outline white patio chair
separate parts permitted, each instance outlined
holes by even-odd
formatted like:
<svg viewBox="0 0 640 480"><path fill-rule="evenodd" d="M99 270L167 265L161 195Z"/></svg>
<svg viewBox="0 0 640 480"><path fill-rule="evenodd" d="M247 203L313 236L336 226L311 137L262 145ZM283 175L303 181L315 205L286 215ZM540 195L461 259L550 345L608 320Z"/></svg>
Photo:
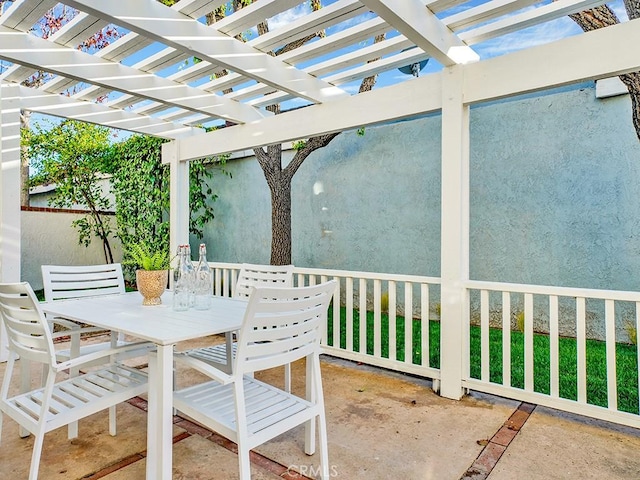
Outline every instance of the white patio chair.
<svg viewBox="0 0 640 480"><path fill-rule="evenodd" d="M121 294L125 292L125 287L121 264L116 263L112 264L73 266L45 265L41 267L43 281L45 300L47 302L92 296ZM56 353L58 360L62 361L103 349L121 346L127 344L122 333L111 331L111 343L107 342L88 344L81 344L81 335L105 331L98 327L83 327L70 320L57 317L48 319L51 323L61 325L68 329L71 340L69 349L58 350ZM120 356L119 360L129 357L144 355L154 346L148 342L141 345L141 349L128 352L125 356Z"/></svg>
<svg viewBox="0 0 640 480"><path fill-rule="evenodd" d="M311 456L315 450L315 420L319 420L320 466L323 478L329 479L326 424L319 357L320 349L320 327L326 325L328 307L336 288L336 280L315 286L292 288L255 288L251 294L242 327L239 333L237 350L231 375L190 356L178 353L176 359L213 378L213 380L174 392L174 408L198 422L238 444L240 476L242 480L250 480L250 466L249 453L251 449L301 424L306 423L305 452ZM306 399L252 378L253 372L288 364L303 357L307 358Z"/></svg>
<svg viewBox="0 0 640 480"><path fill-rule="evenodd" d="M39 465L45 433L115 405L147 391L147 375L143 372L118 364L107 365L95 371L56 382L56 376L73 367L82 366L95 360L139 348L137 344L99 351L63 362L57 362L49 325L29 284L25 282L13 284L0 284L0 315L7 330L10 355L0 393L0 435L4 413L35 436L30 469L29 480L37 480ZM40 362L46 366L46 380L43 387L9 396L9 389L16 361L19 357L22 371L27 363ZM115 435L110 427L110 434Z"/></svg>
<svg viewBox="0 0 640 480"><path fill-rule="evenodd" d="M93 296L122 294L126 292L121 264L113 264L72 266L46 265L41 265L45 299L48 302ZM105 331L98 327L82 326L68 319L57 317L47 319L52 327L57 324L68 329L54 336L60 337L67 333L70 338L70 348L56 351L56 357L58 361L65 361L84 355L130 344L121 332L111 331L111 342L83 343L80 336ZM138 348L122 350L115 360L121 361L126 359L145 355L151 350L155 348L154 344L149 342L137 342ZM75 438L77 434L77 424L73 423L69 425L69 438ZM93 366L110 361L109 357L101 356L94 361ZM110 413L110 421L115 432L115 408L111 408ZM78 366L69 370L72 376L77 375L79 371Z"/></svg>
<svg viewBox="0 0 640 480"><path fill-rule="evenodd" d="M293 265L286 265L282 266L250 264L244 263L239 273L234 292L234 299L248 300L252 287L291 287L293 283ZM228 373L231 373L232 359L235 354L237 346L230 335L226 335L225 344L197 348L185 352L186 354L210 364ZM285 364L285 389L290 392L291 379L290 366Z"/></svg>

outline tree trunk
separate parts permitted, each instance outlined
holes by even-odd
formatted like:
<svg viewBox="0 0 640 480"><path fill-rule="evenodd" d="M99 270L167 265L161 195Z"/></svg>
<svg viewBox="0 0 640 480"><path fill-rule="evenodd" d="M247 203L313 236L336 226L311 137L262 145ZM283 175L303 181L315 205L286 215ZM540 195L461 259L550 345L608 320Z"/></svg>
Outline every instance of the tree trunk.
<svg viewBox="0 0 640 480"><path fill-rule="evenodd" d="M292 254L291 221L291 181L281 181L275 188L271 188L272 222L272 239L270 263L273 265L287 265L291 263Z"/></svg>
<svg viewBox="0 0 640 480"><path fill-rule="evenodd" d="M607 5L603 5L568 16L586 32L617 24L619 20L613 11ZM632 122L637 136L640 141L640 72L625 74L619 76L620 79L627 88L632 104ZM640 3L636 0L624 0L625 7L629 18L634 19L640 17Z"/></svg>

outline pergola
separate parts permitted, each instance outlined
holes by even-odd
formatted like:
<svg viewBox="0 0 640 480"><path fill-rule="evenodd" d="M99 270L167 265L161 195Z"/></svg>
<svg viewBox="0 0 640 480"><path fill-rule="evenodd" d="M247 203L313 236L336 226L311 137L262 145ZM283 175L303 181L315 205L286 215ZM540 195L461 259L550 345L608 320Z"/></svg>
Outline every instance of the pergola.
<svg viewBox="0 0 640 480"><path fill-rule="evenodd" d="M640 19L554 41L540 38L540 45L484 60L473 48L481 43L605 3L600 0L563 0L541 4L526 0L335 0L312 14L302 0L259 0L207 27L202 16L227 3L223 0L181 0L170 8L154 0L107 2L100 0L67 0L62 3L79 11L75 18L46 40L31 32L41 17L58 4L57 0L16 0L0 15L0 59L11 65L2 75L0 149L0 282L20 280L20 185L19 114L22 109L173 139L163 148L163 160L171 165L171 249L188 240L188 162L194 159L438 112L442 114L442 204L441 221L442 339L445 343L464 313L462 282L469 278L469 107L474 104L588 80L600 79L640 70L640 53L631 45L640 45ZM384 74L429 58L442 67L440 71L354 95L349 85L373 74ZM104 49L89 54L77 49L79 44L110 23L127 33ZM295 18L245 42L234 37L286 11L298 13ZM37 70L50 73L50 80L35 89L20 85ZM275 57L268 53L323 30L327 33ZM217 121L230 121L234 126L207 133L196 126ZM265 107L280 102L301 106L274 116ZM462 356L452 349L445 368L459 369ZM459 398L459 385L442 384L442 395ZM371 38L386 32L386 40L374 44ZM194 57L202 61L176 69Z"/></svg>

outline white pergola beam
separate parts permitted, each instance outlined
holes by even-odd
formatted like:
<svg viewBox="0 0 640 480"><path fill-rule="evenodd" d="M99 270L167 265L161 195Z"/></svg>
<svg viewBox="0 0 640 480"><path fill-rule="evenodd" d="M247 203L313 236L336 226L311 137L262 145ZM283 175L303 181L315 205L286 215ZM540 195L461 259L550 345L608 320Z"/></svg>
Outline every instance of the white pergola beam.
<svg viewBox="0 0 640 480"><path fill-rule="evenodd" d="M408 88L408 82L356 95L342 101L316 105L278 115L253 124L239 125L210 132L187 142L180 141L178 151L179 160L189 160L209 155L216 155L278 143L285 143L318 134L342 131L368 125L395 120L438 110L441 105L441 77L439 73L407 81L416 83L414 88Z"/></svg>
<svg viewBox="0 0 640 480"><path fill-rule="evenodd" d="M367 9L357 0L338 0L334 3L324 7L292 22L286 27L258 36L247 43L249 45L261 51L265 52L274 50L293 41L297 40L339 23L350 19L358 15L366 13Z"/></svg>
<svg viewBox="0 0 640 480"><path fill-rule="evenodd" d="M264 20L274 16L300 4L300 0L261 0L258 2L252 2L247 6L236 12L223 18L215 23L215 28L219 31L230 36L234 36L252 28Z"/></svg>
<svg viewBox="0 0 640 480"><path fill-rule="evenodd" d="M627 45L640 45L640 18L553 42L466 66L465 75L465 102L472 103L486 101L562 86L583 81L615 76L640 70L640 56L635 48L620 48L620 39L624 38Z"/></svg>
<svg viewBox="0 0 640 480"><path fill-rule="evenodd" d="M170 106L182 108L241 123L258 120L270 114L254 108L196 88L181 84L117 63L111 62L83 52L56 44L29 34L0 26L0 57L18 63L47 71L61 76L115 90L133 94L142 98L163 102Z"/></svg>
<svg viewBox="0 0 640 480"><path fill-rule="evenodd" d="M186 137L205 133L202 129L190 127L164 120L108 107L104 105L83 101L62 95L48 92L38 89L20 86L19 91L21 108L39 113L88 122L129 131L157 136L170 139Z"/></svg>
<svg viewBox="0 0 640 480"><path fill-rule="evenodd" d="M214 26L206 26L179 12L165 6L154 0L139 0L135 2L104 2L104 0L66 0L66 4L98 16L109 19L110 21L190 55L224 67L260 82L268 84L276 88L316 103L321 103L347 97L347 92L292 67L273 57L216 30Z"/></svg>
<svg viewBox="0 0 640 480"><path fill-rule="evenodd" d="M634 49L619 49L620 38L624 38L632 44L640 44L640 19L634 20L541 46L464 66L465 102L469 104L595 79L607 77L640 70L640 57ZM183 160L227 153L270 144L287 142L302 138L410 117L438 110L441 106L441 73L435 73L396 85L354 96L346 100L329 104L311 106L250 124L213 131L189 142L180 142L179 157ZM607 54L616 50L616 56Z"/></svg>
<svg viewBox="0 0 640 480"><path fill-rule="evenodd" d="M34 24L40 20L46 12L52 8L58 3L57 0L31 1L19 0L12 4L0 18L0 24L4 25L10 28L15 28L19 30L27 30L32 28Z"/></svg>
<svg viewBox="0 0 640 480"><path fill-rule="evenodd" d="M474 45L484 41L521 30L525 28L553 20L570 14L579 12L606 3L602 0L558 0L546 5L504 18L480 27L462 32L458 36L469 45Z"/></svg>
<svg viewBox="0 0 640 480"><path fill-rule="evenodd" d="M405 0L401 2L394 0L360 0L367 6L392 26L443 65L447 66L479 60L478 56L450 30L419 0Z"/></svg>

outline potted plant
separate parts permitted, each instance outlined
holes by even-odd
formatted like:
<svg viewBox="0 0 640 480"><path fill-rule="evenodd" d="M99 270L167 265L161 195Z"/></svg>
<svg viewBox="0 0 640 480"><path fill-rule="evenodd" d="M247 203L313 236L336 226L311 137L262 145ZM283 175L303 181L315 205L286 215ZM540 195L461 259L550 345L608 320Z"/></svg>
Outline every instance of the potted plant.
<svg viewBox="0 0 640 480"><path fill-rule="evenodd" d="M137 288L143 297L143 305L157 305L161 304L161 296L168 284L168 271L171 261L168 250L150 251L145 244L131 244L126 249L129 255L130 259L124 262L137 268L136 273L136 280Z"/></svg>

